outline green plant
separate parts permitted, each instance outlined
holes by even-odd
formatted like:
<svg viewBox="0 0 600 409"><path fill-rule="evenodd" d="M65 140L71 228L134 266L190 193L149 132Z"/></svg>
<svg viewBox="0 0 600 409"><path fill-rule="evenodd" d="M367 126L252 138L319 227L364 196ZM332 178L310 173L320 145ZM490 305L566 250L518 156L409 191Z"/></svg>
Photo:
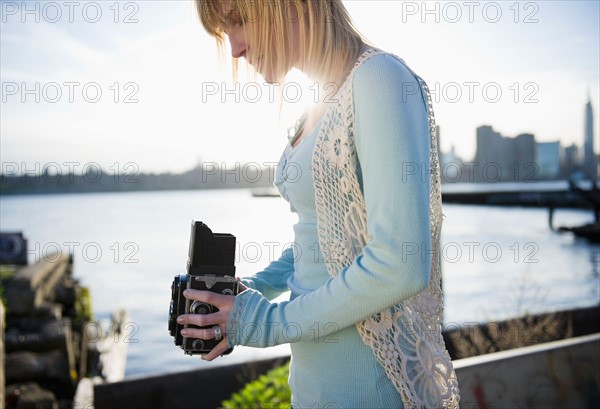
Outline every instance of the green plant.
<svg viewBox="0 0 600 409"><path fill-rule="evenodd" d="M78 287L76 294L76 300L75 304L76 318L75 317L76 322L81 323L92 321L93 318L91 302L91 295L88 287Z"/></svg>
<svg viewBox="0 0 600 409"><path fill-rule="evenodd" d="M289 361L287 363L279 367L273 369L261 376L256 380L246 384L244 388L238 392L233 394L229 399L222 402L221 406L226 409L249 408L290 409L291 393L288 383L289 367Z"/></svg>
<svg viewBox="0 0 600 409"><path fill-rule="evenodd" d="M16 267L12 265L0 265L0 302L4 303L5 308L7 304L6 299L5 289L8 283L12 278L16 272Z"/></svg>

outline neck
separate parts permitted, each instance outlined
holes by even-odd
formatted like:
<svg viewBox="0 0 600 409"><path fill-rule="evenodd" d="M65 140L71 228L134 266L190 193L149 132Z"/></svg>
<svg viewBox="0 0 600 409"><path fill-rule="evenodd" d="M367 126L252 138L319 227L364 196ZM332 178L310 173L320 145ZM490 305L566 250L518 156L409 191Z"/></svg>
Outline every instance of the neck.
<svg viewBox="0 0 600 409"><path fill-rule="evenodd" d="M334 84L339 88L342 84L358 59L370 45L364 44L352 54L344 54L340 52L335 52L328 58L324 57L313 63L307 61L303 63L300 62L294 66L301 71L309 78L311 82L322 84L323 87L329 84ZM327 71L323 71L323 67L336 67ZM337 64L331 64L330 61L337 61Z"/></svg>

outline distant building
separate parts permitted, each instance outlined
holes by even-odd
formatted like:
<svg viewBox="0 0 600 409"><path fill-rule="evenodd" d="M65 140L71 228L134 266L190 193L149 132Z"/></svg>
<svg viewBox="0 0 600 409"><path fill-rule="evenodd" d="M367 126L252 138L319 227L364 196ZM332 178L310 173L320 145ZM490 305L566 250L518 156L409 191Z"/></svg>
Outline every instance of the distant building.
<svg viewBox="0 0 600 409"><path fill-rule="evenodd" d="M528 177L535 177L535 140L533 134L522 134L514 138L504 137L490 126L479 126L476 131L477 145L475 159L476 165L481 170L475 173L475 181L485 182L506 181L512 181L519 182Z"/></svg>
<svg viewBox="0 0 600 409"><path fill-rule="evenodd" d="M526 133L517 136L513 141L514 157L515 161L512 163L510 168L511 172L509 176L511 176L511 180L515 182L531 182L538 179L538 170L536 164L536 144L534 135Z"/></svg>
<svg viewBox="0 0 600 409"><path fill-rule="evenodd" d="M494 179L503 179L501 174L499 178L495 178L489 171L494 168L499 168L500 172L510 164L506 165L506 159L509 153L509 150L504 137L499 133L493 130L491 126L484 125L477 128L476 133L476 147L475 164L478 170L474 174L476 182L482 182L491 181Z"/></svg>
<svg viewBox="0 0 600 409"><path fill-rule="evenodd" d="M545 142L536 144L536 162L539 179L554 179L558 177L560 172L560 142Z"/></svg>
<svg viewBox="0 0 600 409"><path fill-rule="evenodd" d="M462 160L456 155L455 148L453 144L449 152L442 153L440 158L441 172L441 176L442 182L449 182L451 183L463 181L467 181L468 175L464 172Z"/></svg>
<svg viewBox="0 0 600 409"><path fill-rule="evenodd" d="M580 165L579 154L577 144L573 144L564 148L563 151L561 166L562 170L561 173L563 177L568 178L579 169Z"/></svg>
<svg viewBox="0 0 600 409"><path fill-rule="evenodd" d="M585 108L585 119L584 142L584 148L583 169L586 175L593 180L598 180L598 175L596 156L594 150L594 141L593 134L594 136L593 112L590 98L589 98Z"/></svg>

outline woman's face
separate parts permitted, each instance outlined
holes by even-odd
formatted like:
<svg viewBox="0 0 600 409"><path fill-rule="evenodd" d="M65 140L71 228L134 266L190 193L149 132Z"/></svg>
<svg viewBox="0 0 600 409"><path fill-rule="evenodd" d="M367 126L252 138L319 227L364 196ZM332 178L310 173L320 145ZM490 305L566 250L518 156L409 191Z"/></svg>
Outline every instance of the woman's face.
<svg viewBox="0 0 600 409"><path fill-rule="evenodd" d="M269 22L258 21L249 23L244 26L238 13L226 4L223 8L223 12L229 24L224 29L230 42L232 57L237 58L244 58L258 72L265 78L266 82L271 83L276 80L274 69L273 61L266 61L265 57L257 47L253 47L250 40L252 37L250 30L257 29L257 24L269 24ZM299 20L294 7L293 11L289 12L290 16L287 20L287 29L290 30L292 46L290 55L293 59L286 68L285 74L294 66L296 66L299 59L298 56ZM271 56L276 56L275 48L276 49L274 40L270 45L271 49L268 54Z"/></svg>

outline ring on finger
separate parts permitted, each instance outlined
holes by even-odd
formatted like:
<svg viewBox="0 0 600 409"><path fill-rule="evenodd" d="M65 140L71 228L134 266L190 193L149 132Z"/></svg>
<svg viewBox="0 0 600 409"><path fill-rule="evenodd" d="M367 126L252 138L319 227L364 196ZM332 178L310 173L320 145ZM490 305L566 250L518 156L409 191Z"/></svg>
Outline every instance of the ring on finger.
<svg viewBox="0 0 600 409"><path fill-rule="evenodd" d="M215 325L214 327L213 325L213 330L215 335L215 339L216 341L220 341L222 338L222 334L221 329L219 325Z"/></svg>

